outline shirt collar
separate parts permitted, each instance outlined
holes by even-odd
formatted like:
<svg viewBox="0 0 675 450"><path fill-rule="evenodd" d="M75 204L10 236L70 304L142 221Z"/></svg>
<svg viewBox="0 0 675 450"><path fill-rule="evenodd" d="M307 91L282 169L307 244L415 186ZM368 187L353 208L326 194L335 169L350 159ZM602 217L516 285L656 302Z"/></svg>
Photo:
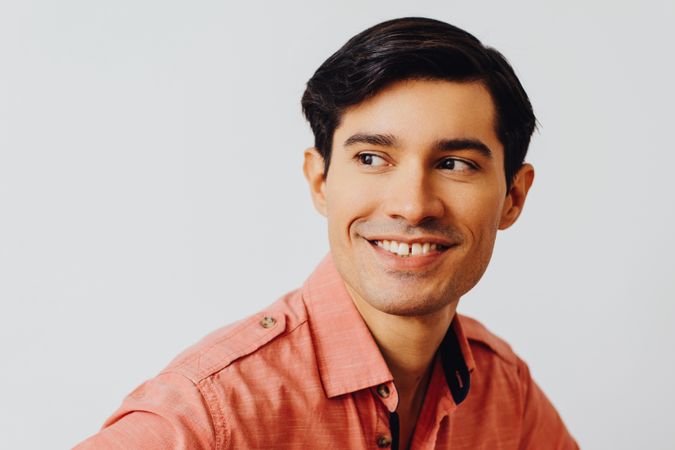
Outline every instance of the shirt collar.
<svg viewBox="0 0 675 450"><path fill-rule="evenodd" d="M302 295L309 314L309 324L317 357L318 368L325 392L329 398L390 382L393 378L370 332L355 306L329 253L321 262L303 285ZM457 405L467 396L470 383L470 372L474 370L475 365L468 341L464 333L459 315L456 315L439 349L447 385Z"/></svg>
<svg viewBox="0 0 675 450"><path fill-rule="evenodd" d="M461 323L461 315L455 314L452 322L441 344L439 351L447 386L453 398L455 404L458 405L467 397L469 391L471 379L470 373L475 369L475 364L469 343L464 333Z"/></svg>
<svg viewBox="0 0 675 450"><path fill-rule="evenodd" d="M329 253L322 261L305 283L303 287L303 296L309 315L309 324L316 352L319 371L325 392L329 398L391 381L393 378L370 332L355 306Z"/></svg>

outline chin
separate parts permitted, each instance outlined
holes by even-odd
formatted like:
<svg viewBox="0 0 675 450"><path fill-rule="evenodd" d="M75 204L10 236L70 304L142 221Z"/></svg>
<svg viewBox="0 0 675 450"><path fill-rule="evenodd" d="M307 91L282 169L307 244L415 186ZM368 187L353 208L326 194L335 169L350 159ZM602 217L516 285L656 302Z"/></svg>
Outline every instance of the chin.
<svg viewBox="0 0 675 450"><path fill-rule="evenodd" d="M435 313L448 306L451 302L446 300L438 299L427 297L411 296L403 296L399 293L383 297L379 295L367 297L367 302L374 308L384 313L392 315L408 317L423 316Z"/></svg>

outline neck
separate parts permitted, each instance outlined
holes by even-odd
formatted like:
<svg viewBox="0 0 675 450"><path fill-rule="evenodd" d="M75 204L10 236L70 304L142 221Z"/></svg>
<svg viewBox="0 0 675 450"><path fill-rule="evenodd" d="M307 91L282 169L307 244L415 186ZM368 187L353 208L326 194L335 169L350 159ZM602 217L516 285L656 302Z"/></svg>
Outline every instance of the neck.
<svg viewBox="0 0 675 450"><path fill-rule="evenodd" d="M440 310L426 315L416 316L399 316L385 313L376 309L353 293L348 288L356 306L374 338L393 376L396 388L402 401L410 400L426 390L426 385L431 372L431 365L437 350L440 345L455 314L457 302L453 302Z"/></svg>

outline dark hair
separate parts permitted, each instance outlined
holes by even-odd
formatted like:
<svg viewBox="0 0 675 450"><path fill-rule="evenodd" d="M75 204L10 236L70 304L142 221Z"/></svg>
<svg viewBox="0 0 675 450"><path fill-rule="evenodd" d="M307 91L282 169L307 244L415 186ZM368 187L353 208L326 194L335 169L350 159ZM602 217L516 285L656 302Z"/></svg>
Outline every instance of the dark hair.
<svg viewBox="0 0 675 450"><path fill-rule="evenodd" d="M438 79L461 82L482 81L490 92L496 108L496 133L504 148L504 167L508 188L511 184L514 176L524 161L536 120L528 97L509 63L498 51L485 46L471 34L450 24L432 19L412 17L391 20L376 25L356 35L321 65L308 82L301 101L304 115L309 122L315 137L315 146L324 159L324 177L329 169L334 131L339 126L342 114L349 107L360 103L373 96L392 83L409 79Z"/></svg>

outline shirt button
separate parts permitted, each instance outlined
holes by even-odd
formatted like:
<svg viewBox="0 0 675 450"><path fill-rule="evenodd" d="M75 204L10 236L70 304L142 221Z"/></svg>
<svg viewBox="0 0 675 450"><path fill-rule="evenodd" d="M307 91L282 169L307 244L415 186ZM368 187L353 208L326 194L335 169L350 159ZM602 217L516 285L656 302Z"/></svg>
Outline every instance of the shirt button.
<svg viewBox="0 0 675 450"><path fill-rule="evenodd" d="M276 323L276 319L270 316L266 316L259 322L262 327L267 329L273 327Z"/></svg>
<svg viewBox="0 0 675 450"><path fill-rule="evenodd" d="M391 439L386 436L379 436L376 441L378 448L387 448L391 446Z"/></svg>
<svg viewBox="0 0 675 450"><path fill-rule="evenodd" d="M381 384L377 386L377 392L380 397L384 398L388 398L390 394L390 390L386 384Z"/></svg>

